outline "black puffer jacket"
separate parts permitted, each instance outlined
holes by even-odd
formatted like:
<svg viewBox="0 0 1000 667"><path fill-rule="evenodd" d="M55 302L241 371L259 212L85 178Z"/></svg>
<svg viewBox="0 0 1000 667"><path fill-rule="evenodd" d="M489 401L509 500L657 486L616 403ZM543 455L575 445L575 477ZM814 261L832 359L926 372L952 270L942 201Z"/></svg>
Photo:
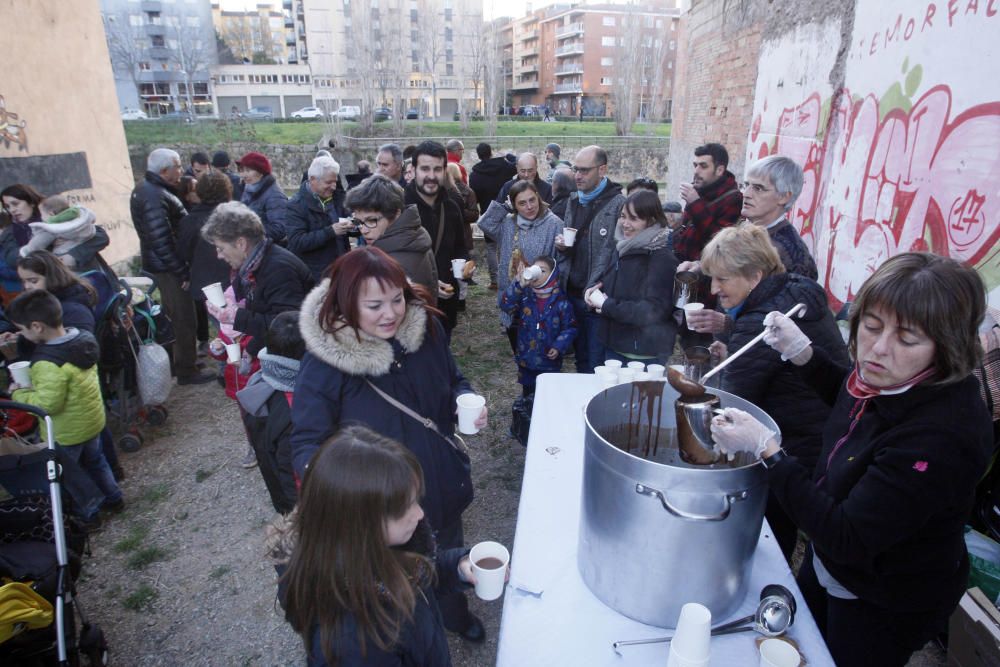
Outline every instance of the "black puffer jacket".
<svg viewBox="0 0 1000 667"><path fill-rule="evenodd" d="M302 261L287 249L272 244L266 251L264 257L254 274L254 288L249 294L243 292L238 283L233 286L237 300L246 299L245 306L237 310L234 325L234 329L255 338L246 348L254 357L266 343L267 330L274 317L283 312L298 310L314 283L309 270Z"/></svg>
<svg viewBox="0 0 1000 667"><path fill-rule="evenodd" d="M193 206L190 213L181 220L179 226L177 252L190 267L190 283L189 292L194 299L204 302L205 298L202 287L217 282L221 283L224 289L229 286L230 274L230 267L222 260L218 258L215 247L201 236L201 230L216 206L215 204L198 203Z"/></svg>
<svg viewBox="0 0 1000 667"><path fill-rule="evenodd" d="M311 271L314 281L318 281L324 270L338 258L348 250L346 236L336 236L332 225L337 222L340 216L340 210L333 198L324 205L313 192L307 179L301 186L299 190L287 204L284 224L287 237L287 248L302 260Z"/></svg>
<svg viewBox="0 0 1000 667"><path fill-rule="evenodd" d="M179 222L187 213L181 200L175 195L171 186L157 174L147 171L144 180L133 190L130 201L130 211L133 224L139 238L142 264L143 270L152 273L174 273L182 282L188 280L188 267L178 254L176 236Z"/></svg>
<svg viewBox="0 0 1000 667"><path fill-rule="evenodd" d="M791 363L782 361L779 353L764 343L758 343L723 370L722 386L724 390L737 395L755 404L774 418L782 432L782 447L798 458L801 464L812 471L822 445L822 431L830 412L830 406L809 386ZM823 288L814 281L795 273L782 273L764 278L750 293L734 322L727 346L731 354L764 330L763 319L771 311L786 312L798 303L805 303L807 311L795 322L817 347L821 348L837 363L846 366L849 362L845 344L831 312Z"/></svg>
<svg viewBox="0 0 1000 667"><path fill-rule="evenodd" d="M277 242L283 242L286 236L285 227L285 218L288 199L272 174L267 174L258 183L259 187L252 191L245 185L240 200L257 214L263 224L268 237Z"/></svg>
<svg viewBox="0 0 1000 667"><path fill-rule="evenodd" d="M489 158L474 165L469 176L469 185L476 195L481 214L485 212L490 203L497 198L498 194L508 180L516 175L516 167L501 156Z"/></svg>
<svg viewBox="0 0 1000 667"><path fill-rule="evenodd" d="M677 325L672 316L673 277L679 263L667 246L670 230L662 230L644 246L627 250L623 256L619 256L617 249L613 250L610 266L598 279L603 283L601 290L608 296L602 308L598 334L601 343L617 352L664 359L669 357L673 348Z"/></svg>
<svg viewBox="0 0 1000 667"><path fill-rule="evenodd" d="M386 228L381 237L368 244L384 251L402 265L409 279L427 288L435 302L437 293L437 270L430 237L426 229L421 226L421 219L416 206L412 205L405 208L399 216Z"/></svg>

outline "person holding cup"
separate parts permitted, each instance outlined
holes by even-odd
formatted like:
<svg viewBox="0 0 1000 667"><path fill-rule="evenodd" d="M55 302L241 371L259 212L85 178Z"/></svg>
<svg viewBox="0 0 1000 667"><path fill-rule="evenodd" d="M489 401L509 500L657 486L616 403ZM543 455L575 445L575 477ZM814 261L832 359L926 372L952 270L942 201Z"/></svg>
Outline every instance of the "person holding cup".
<svg viewBox="0 0 1000 667"><path fill-rule="evenodd" d="M562 233L563 222L550 211L534 182L527 180L517 180L510 188L508 201L503 204L494 201L479 220L478 225L485 234L496 240L499 248L498 295L498 306L511 281L518 277L535 257L554 255L556 236ZM507 334L512 351L516 354L518 329L517 315L500 307L500 320Z"/></svg>
<svg viewBox="0 0 1000 667"><path fill-rule="evenodd" d="M765 317L765 343L795 367L799 375L833 408L824 426L819 463L813 471L785 452L778 438L749 414L730 408L712 422L712 435L721 450L730 454L745 451L763 460L771 490L793 521L810 539L797 582L837 665L892 667L906 665L910 655L947 628L948 620L967 587L969 564L963 529L974 505L976 485L986 471L993 449L992 424L973 372L983 354L977 331L986 308L986 289L977 271L949 258L911 251L888 259L860 287L849 315L851 365L838 364L793 321L774 310Z"/></svg>
<svg viewBox="0 0 1000 667"><path fill-rule="evenodd" d="M427 290L408 281L402 266L381 250L367 245L340 257L302 304L299 322L307 350L301 364L292 404L293 431L291 441L294 472L301 480L318 445L348 423L362 424L383 435L404 443L422 465L426 481L426 492L421 503L444 548L462 545L462 513L472 500L473 493L468 456L454 434L458 396L474 393L453 359L439 311L430 306ZM470 614L464 596L442 591L439 599L446 627L471 641L482 641L485 636L481 622ZM485 405L473 425L477 430L486 426L488 414Z"/></svg>
<svg viewBox="0 0 1000 667"><path fill-rule="evenodd" d="M469 553L460 543L449 548L434 540L433 527L426 519L421 499L427 489L425 476L414 453L399 443L358 425L340 430L315 453L304 476L297 510L273 524L267 547L279 568L279 599L293 628L302 636L311 665L341 664L360 665L451 665L449 650L435 589L460 592L478 582Z"/></svg>

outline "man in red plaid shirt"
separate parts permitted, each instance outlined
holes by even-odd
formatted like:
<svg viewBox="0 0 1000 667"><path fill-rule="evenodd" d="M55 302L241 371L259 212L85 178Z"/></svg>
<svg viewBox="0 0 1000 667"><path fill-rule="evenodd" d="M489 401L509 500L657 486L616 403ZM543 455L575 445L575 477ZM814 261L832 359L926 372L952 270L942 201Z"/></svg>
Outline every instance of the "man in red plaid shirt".
<svg viewBox="0 0 1000 667"><path fill-rule="evenodd" d="M709 143L696 148L694 152L694 176L691 184L681 183L681 198L686 202L682 224L673 234L674 253L681 262L698 260L703 248L718 231L739 221L742 207L742 196L734 175L728 171L728 152L721 144Z"/></svg>

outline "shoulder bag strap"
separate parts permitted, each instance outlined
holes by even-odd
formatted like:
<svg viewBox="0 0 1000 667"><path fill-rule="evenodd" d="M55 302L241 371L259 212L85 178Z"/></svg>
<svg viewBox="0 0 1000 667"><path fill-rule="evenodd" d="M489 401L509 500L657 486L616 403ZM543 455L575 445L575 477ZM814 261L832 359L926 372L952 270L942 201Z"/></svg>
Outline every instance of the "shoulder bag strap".
<svg viewBox="0 0 1000 667"><path fill-rule="evenodd" d="M434 432L451 445L456 450L468 452L468 448L465 444L463 439L456 434L450 438L444 435L438 428L433 420L421 416L421 415L379 388L367 378L365 378L365 383L387 402L411 418L420 423L426 428Z"/></svg>
<svg viewBox="0 0 1000 667"><path fill-rule="evenodd" d="M439 216L439 225L436 236L434 250L435 257L437 257L442 240L445 224L445 207L446 201L442 201Z"/></svg>
<svg viewBox="0 0 1000 667"><path fill-rule="evenodd" d="M725 192L718 197L707 203L708 207L709 206L713 205L728 197L732 196L734 194L739 192L739 188L734 188Z"/></svg>

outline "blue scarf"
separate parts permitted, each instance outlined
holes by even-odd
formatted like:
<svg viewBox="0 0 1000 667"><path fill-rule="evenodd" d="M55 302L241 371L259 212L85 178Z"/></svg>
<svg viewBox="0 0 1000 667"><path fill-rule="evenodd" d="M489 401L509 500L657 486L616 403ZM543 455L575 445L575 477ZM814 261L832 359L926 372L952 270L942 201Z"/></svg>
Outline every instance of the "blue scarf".
<svg viewBox="0 0 1000 667"><path fill-rule="evenodd" d="M595 189L588 193L582 192L583 191L578 192L578 200L581 205L586 206L600 195L606 187L608 183L607 177L604 177Z"/></svg>

